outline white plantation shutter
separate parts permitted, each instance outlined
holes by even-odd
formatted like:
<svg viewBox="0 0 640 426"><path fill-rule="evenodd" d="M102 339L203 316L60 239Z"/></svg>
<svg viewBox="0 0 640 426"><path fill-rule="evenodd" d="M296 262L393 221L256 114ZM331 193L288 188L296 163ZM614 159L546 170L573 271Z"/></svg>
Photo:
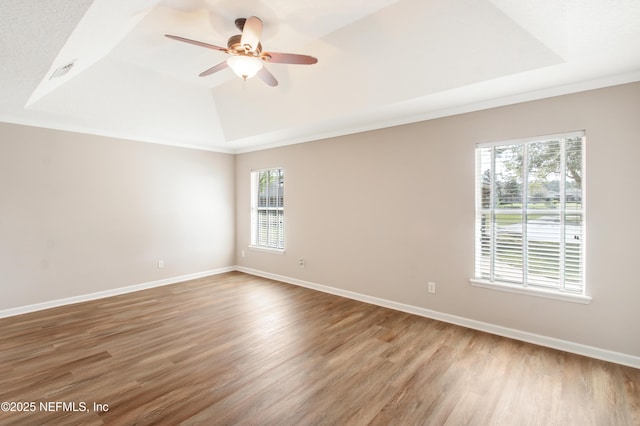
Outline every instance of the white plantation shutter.
<svg viewBox="0 0 640 426"><path fill-rule="evenodd" d="M476 228L475 279L491 282L534 287L565 293L584 294L584 212L583 163L584 131L495 144L479 144L476 149Z"/></svg>
<svg viewBox="0 0 640 426"><path fill-rule="evenodd" d="M269 169L254 171L251 174L251 245L257 247L284 250L284 170L280 168Z"/></svg>

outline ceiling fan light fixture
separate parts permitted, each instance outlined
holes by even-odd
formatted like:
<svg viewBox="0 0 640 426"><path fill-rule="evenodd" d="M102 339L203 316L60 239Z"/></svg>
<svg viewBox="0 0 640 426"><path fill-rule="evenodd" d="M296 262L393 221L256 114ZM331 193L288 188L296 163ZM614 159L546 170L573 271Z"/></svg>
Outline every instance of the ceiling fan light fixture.
<svg viewBox="0 0 640 426"><path fill-rule="evenodd" d="M232 69L234 73L244 80L254 77L263 67L262 61L256 57L248 56L243 56L239 55L230 57L227 61L228 66Z"/></svg>
<svg viewBox="0 0 640 426"><path fill-rule="evenodd" d="M297 64L308 65L318 63L317 58L311 56L291 53L263 52L260 39L263 25L261 19L255 16L247 18L240 18L235 21L241 34L233 35L227 40L227 48L170 34L164 34L168 38L222 52L231 56L225 61L221 62L199 74L201 78L215 73L227 68L231 68L233 72L245 81L257 75L264 83L271 87L278 87L278 81L268 69L263 66L263 62L286 64Z"/></svg>

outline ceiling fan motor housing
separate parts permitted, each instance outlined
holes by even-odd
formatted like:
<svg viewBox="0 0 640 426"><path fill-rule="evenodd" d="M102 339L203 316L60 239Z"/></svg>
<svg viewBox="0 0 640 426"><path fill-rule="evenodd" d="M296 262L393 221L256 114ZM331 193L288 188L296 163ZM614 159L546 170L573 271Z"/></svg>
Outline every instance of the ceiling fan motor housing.
<svg viewBox="0 0 640 426"><path fill-rule="evenodd" d="M262 44L259 42L254 52L250 53L245 48L241 43L241 39L242 35L238 34L232 36L228 39L227 46L230 51L236 54L240 54L241 55L246 54L250 54L253 56L260 56L262 49Z"/></svg>

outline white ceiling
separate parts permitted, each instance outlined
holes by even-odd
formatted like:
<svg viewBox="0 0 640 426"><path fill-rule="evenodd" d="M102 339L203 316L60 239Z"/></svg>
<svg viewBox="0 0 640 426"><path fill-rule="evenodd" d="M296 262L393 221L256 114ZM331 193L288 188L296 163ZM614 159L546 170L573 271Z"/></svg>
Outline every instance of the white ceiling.
<svg viewBox="0 0 640 426"><path fill-rule="evenodd" d="M0 121L227 152L240 152L366 130L532 99L640 80L640 0L631 0L226 0L2 0L0 11ZM197 74L226 59L226 54L164 38L165 32L225 47L228 36L238 33L233 24L236 17L260 16L264 24L262 43L266 51L301 53L318 57L316 65L266 65L281 83L275 89L254 78L244 83L228 69L201 79ZM49 79L54 70L73 61L74 66L66 76Z"/></svg>

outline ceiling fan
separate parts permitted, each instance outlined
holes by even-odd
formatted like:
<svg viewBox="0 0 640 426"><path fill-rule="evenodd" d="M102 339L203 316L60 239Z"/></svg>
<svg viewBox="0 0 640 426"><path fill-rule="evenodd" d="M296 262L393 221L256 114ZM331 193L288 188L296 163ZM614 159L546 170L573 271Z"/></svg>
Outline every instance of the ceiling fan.
<svg viewBox="0 0 640 426"><path fill-rule="evenodd" d="M263 66L263 62L286 64L301 64L308 65L317 63L317 58L306 55L288 53L264 52L260 41L263 25L258 17L252 16L248 18L239 18L234 21L236 26L242 33L231 36L228 40L226 48L174 35L165 34L166 37L183 42L223 52L232 56L226 60L200 73L200 77L211 75L228 67L232 69L234 73L244 80L257 76L268 85L273 87L277 86L278 82L272 73Z"/></svg>

